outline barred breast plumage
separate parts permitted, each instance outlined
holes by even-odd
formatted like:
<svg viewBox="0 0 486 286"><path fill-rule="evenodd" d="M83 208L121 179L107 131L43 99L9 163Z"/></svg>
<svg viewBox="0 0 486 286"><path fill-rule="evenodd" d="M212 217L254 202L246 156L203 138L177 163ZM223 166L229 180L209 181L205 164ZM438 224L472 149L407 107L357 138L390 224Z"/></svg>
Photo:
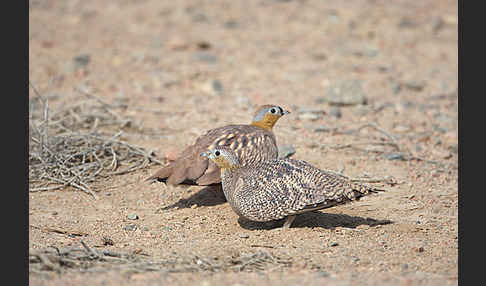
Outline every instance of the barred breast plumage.
<svg viewBox="0 0 486 286"><path fill-rule="evenodd" d="M209 130L204 134L197 138L195 143L185 148L177 159L168 165L160 169L146 180L152 180L156 179L172 185L184 184L193 185L206 185L219 184L221 181L220 170L218 166L206 158L199 155L206 150L222 146L227 147L236 152L241 159L242 165L247 165L264 160L278 158L278 150L275 136L272 129L279 118L289 112L276 105L262 105L256 110L251 124L245 125L229 125Z"/></svg>
<svg viewBox="0 0 486 286"><path fill-rule="evenodd" d="M269 221L287 218L284 227L288 228L293 222L295 215L309 211L323 209L357 200L361 197L381 190L351 181L345 177L319 169L304 161L291 159L273 159L260 162L250 166L242 166L237 155L230 149L223 147L217 147L201 155L211 159L221 168L223 191L229 204L238 215L253 221Z"/></svg>

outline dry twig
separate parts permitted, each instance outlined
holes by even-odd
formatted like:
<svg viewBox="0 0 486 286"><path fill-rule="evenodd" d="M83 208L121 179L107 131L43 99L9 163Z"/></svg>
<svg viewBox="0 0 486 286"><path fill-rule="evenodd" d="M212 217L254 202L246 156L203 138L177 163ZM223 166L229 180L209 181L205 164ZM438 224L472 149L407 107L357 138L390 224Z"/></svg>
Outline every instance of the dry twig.
<svg viewBox="0 0 486 286"><path fill-rule="evenodd" d="M115 126L122 127L132 120L121 117L117 112L111 110L113 106L81 89L76 89L87 97L95 100L95 104L89 104L85 101L76 101L76 105L66 105L57 111L52 111L49 107L47 99L42 96L30 81L29 82L37 97L31 100L40 100L43 105L43 109L30 108L29 169L29 186L30 192L52 191L70 186L83 191L97 199L97 195L90 185L98 179L103 177L126 174L146 167L152 164L163 164L155 156L152 151L148 152L141 148L130 144L120 139L124 132L119 130L113 135L107 136L97 130L97 128Z"/></svg>

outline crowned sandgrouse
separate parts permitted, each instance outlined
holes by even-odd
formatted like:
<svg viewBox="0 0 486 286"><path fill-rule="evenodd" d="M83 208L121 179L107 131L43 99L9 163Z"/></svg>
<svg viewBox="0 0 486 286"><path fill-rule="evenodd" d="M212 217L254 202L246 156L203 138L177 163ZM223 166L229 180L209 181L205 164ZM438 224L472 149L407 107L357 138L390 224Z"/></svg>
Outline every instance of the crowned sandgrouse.
<svg viewBox="0 0 486 286"><path fill-rule="evenodd" d="M160 169L146 180L152 180L156 179L167 183L173 185L183 184L188 185L208 185L219 184L221 181L220 169L216 164L204 157L200 157L200 153L219 146L225 146L236 152L240 159L242 165L251 164L260 161L270 159L276 159L278 156L278 150L275 136L272 130L273 127L280 117L291 112L282 109L279 105L263 105L258 107L255 113L251 124L243 125L229 125L209 130L204 134L197 138L195 143L185 148L181 153L177 159L168 165Z"/></svg>
<svg viewBox="0 0 486 286"><path fill-rule="evenodd" d="M262 222L287 218L283 226L285 228L289 228L297 214L326 208L350 202L364 196L381 190L353 182L345 177L319 169L302 160L288 159L272 159L259 162L250 166L241 166L239 157L231 149L219 146L201 154L202 157L207 157L221 168L222 186L225 197L235 212L239 215L249 220Z"/></svg>

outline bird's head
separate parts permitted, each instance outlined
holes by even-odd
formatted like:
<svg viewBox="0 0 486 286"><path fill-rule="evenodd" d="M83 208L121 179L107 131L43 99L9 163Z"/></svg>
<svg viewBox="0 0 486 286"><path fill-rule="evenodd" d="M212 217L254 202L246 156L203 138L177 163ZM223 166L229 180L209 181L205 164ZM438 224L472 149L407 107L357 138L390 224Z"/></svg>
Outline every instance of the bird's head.
<svg viewBox="0 0 486 286"><path fill-rule="evenodd" d="M284 110L280 106L274 105L263 105L258 107L254 115L251 125L252 125L271 131L273 127L280 117L286 114L290 113L290 111Z"/></svg>
<svg viewBox="0 0 486 286"><path fill-rule="evenodd" d="M201 154L201 156L206 157L210 160L214 162L221 170L227 170L237 168L241 165L237 155L234 151L227 147L221 146L209 150Z"/></svg>

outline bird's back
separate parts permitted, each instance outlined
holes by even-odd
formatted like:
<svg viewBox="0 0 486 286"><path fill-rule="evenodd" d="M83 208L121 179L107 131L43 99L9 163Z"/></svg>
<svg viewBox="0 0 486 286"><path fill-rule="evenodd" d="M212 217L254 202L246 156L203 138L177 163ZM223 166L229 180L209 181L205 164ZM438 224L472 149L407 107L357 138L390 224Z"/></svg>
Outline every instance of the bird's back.
<svg viewBox="0 0 486 286"><path fill-rule="evenodd" d="M252 166L238 168L233 171L223 173L223 190L229 202L237 213L251 220L260 221L265 221L283 218L289 215L305 212L310 210L321 209L348 202L375 191L371 188L364 185L353 183L343 176L321 170L304 161L290 159L264 161Z"/></svg>
<svg viewBox="0 0 486 286"><path fill-rule="evenodd" d="M201 153L218 146L227 146L236 152L241 159L242 165L247 165L264 160L276 159L278 156L278 150L274 133L252 125L229 125L212 129L197 138L195 143L185 148L177 159L169 165L163 168L148 179L155 179L159 178L165 180L169 183L175 185L187 181L199 185L206 185L221 183L220 168L206 158L200 156Z"/></svg>

